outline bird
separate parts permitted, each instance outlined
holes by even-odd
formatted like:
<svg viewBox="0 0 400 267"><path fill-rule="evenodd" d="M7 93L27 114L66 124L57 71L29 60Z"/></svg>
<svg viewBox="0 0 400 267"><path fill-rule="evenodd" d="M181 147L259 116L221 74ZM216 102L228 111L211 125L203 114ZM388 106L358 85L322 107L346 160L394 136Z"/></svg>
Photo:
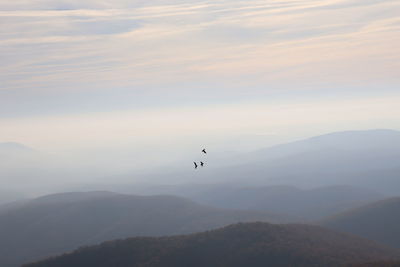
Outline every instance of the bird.
<svg viewBox="0 0 400 267"><path fill-rule="evenodd" d="M204 164L201 160L200 163L201 167L205 166L204 165Z"/></svg>
<svg viewBox="0 0 400 267"><path fill-rule="evenodd" d="M195 162L193 162L195 166L194 168L197 169L198 168L198 164Z"/></svg>
<svg viewBox="0 0 400 267"><path fill-rule="evenodd" d="M204 149L201 151L205 154L207 154L206 150Z"/></svg>

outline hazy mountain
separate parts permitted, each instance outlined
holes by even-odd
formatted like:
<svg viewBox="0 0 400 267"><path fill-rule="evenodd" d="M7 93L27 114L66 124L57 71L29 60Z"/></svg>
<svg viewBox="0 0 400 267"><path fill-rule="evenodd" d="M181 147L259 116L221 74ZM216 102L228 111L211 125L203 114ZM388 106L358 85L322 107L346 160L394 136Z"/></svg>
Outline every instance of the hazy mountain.
<svg viewBox="0 0 400 267"><path fill-rule="evenodd" d="M30 196L34 188L43 188L48 186L45 182L55 180L54 176L60 177L60 169L51 173L56 168L51 160L53 158L46 154L19 143L11 142L6 143L0 143L0 186L6 192L0 196L0 202L3 203L21 199Z"/></svg>
<svg viewBox="0 0 400 267"><path fill-rule="evenodd" d="M206 160L206 167L194 172L192 160L188 159L187 165L180 164L179 167L163 168L162 170L128 174L117 178L121 181L134 180L138 183L142 181L150 181L154 184L186 184L190 183L205 184L231 184L248 187L253 186L288 185L303 188L310 188L343 185L347 185L372 189L378 192L390 195L400 194L400 167L396 159L400 158L400 131L388 130L369 130L365 131L352 131L332 133L263 149L253 152L237 155L223 159L216 159L212 147L208 149L209 153L201 159Z"/></svg>
<svg viewBox="0 0 400 267"><path fill-rule="evenodd" d="M232 166L206 170L202 174L202 181L223 182L235 183L247 185L275 185L284 184L302 187L317 187L341 184L368 187L394 194L399 193L400 183L398 176L400 172L400 168L396 159L400 158L400 132L391 130L371 130L369 131L356 131L333 133L291 143L275 146L240 156ZM387 183L381 183L382 179Z"/></svg>
<svg viewBox="0 0 400 267"><path fill-rule="evenodd" d="M184 184L191 183L216 184L233 184L245 186L289 185L304 188L311 188L345 184L358 187L372 188L379 192L392 195L400 194L400 181L398 177L400 173L400 168L395 159L400 158L400 132L389 130L371 130L334 133L276 146L249 153L222 156L220 151L214 151L212 147L207 147L209 153L205 155L194 152L194 156L186 154L187 162L175 165L171 164L158 168L153 166L148 170L139 170L133 171L129 166L135 165L136 159L127 157L123 162L124 168L119 168L112 153L88 153L84 155L85 160L80 160L82 156L65 155L61 157L54 155L39 155L34 151L35 156L15 159L8 154L0 160L0 176L4 177L1 184L11 190L25 193L46 194L50 192L71 191L70 187L75 187L74 191L81 191L80 186L95 182L103 185L94 190L113 190L104 185L109 181L114 181L118 183L139 183L150 182L156 184ZM204 168L194 171L192 160L199 160L195 157L199 157L207 163ZM98 155L102 157L102 161L95 160Z"/></svg>
<svg viewBox="0 0 400 267"><path fill-rule="evenodd" d="M354 234L394 247L400 248L400 198L392 198L368 205L346 212L327 219L320 223L322 225L334 229Z"/></svg>
<svg viewBox="0 0 400 267"><path fill-rule="evenodd" d="M29 199L23 199L15 201L0 204L0 214L3 213L7 212L7 211L15 209L21 207L26 204L31 200Z"/></svg>
<svg viewBox="0 0 400 267"><path fill-rule="evenodd" d="M366 188L350 186L337 186L321 187L310 189L302 189L292 186L272 186L246 187L230 184L184 184L180 185L136 185L110 186L113 191L128 193L149 195L160 194L167 194L176 195L191 199L197 202L218 207L227 208L266 211L287 214L303 222L317 220L329 216L379 200L386 198L385 195L373 191Z"/></svg>
<svg viewBox="0 0 400 267"><path fill-rule="evenodd" d="M10 191L4 190L0 190L0 210L2 209L2 205L5 204L19 200L21 200L25 198L25 195L21 193Z"/></svg>
<svg viewBox="0 0 400 267"><path fill-rule="evenodd" d="M0 213L0 266L4 267L13 266L71 250L83 245L95 244L103 241L134 236L152 236L191 233L215 228L238 222L259 221L279 222L286 221L285 216L262 212L242 211L221 209L200 205L186 199L170 196L142 196L124 195L107 192L90 192L86 193L73 193L57 194L38 198L23 204L12 207Z"/></svg>
<svg viewBox="0 0 400 267"><path fill-rule="evenodd" d="M14 142L2 142L4 143L0 143L0 155L8 153L23 153L31 152L35 151L31 148L22 144Z"/></svg>
<svg viewBox="0 0 400 267"><path fill-rule="evenodd" d="M264 223L249 223L232 225L224 228L207 232L183 236L163 237L154 238L146 237L107 242L100 245L82 248L70 253L34 264L25 265L31 267L82 267L93 266L100 267L123 266L175 267L198 266L226 266L235 267L250 266L254 267L259 266L341 266L345 264L392 259L399 256L398 252L361 238L324 229L316 226L300 225L275 225Z"/></svg>
<svg viewBox="0 0 400 267"><path fill-rule="evenodd" d="M194 196L193 199L200 202L216 206L226 208L258 210L284 213L301 219L305 221L310 221L320 219L324 217L369 203L384 198L382 195L371 190L349 186L337 186L323 187L305 190L290 186L267 186L263 187L247 187L230 190L213 190L200 195Z"/></svg>
<svg viewBox="0 0 400 267"><path fill-rule="evenodd" d="M271 147L251 153L258 158L273 158L303 153L307 151L316 151L328 149L336 150L339 149L349 151L355 150L380 149L396 150L400 149L400 132L395 130L379 129L375 130L355 131L336 132L313 137L307 139Z"/></svg>
<svg viewBox="0 0 400 267"><path fill-rule="evenodd" d="M92 174L98 170L94 165L90 166L86 163L80 163L86 167L76 166L83 160L77 159L71 160L60 154L54 154L34 149L22 144L11 142L6 143L0 143L0 189L0 204L9 202L38 196L55 192L63 192L65 187L74 181L79 180L80 182L86 179L96 179ZM89 162L91 157L86 157Z"/></svg>

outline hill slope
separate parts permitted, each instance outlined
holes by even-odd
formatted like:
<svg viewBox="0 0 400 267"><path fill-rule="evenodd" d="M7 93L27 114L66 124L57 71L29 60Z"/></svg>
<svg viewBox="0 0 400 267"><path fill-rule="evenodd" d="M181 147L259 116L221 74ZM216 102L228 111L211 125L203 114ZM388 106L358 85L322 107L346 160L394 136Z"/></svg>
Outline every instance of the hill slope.
<svg viewBox="0 0 400 267"><path fill-rule="evenodd" d="M285 186L271 186L267 187L255 187L241 188L225 194L222 193L202 196L201 199L195 198L196 201L200 201L208 204L226 208L261 210L275 212L280 212L300 218L305 221L317 220L330 215L375 201L382 199L382 195L366 189L359 188L348 186L336 186L326 187L304 190L293 187Z"/></svg>
<svg viewBox="0 0 400 267"><path fill-rule="evenodd" d="M232 223L252 221L266 221L275 222L285 218L282 216L260 212L225 210L200 205L186 199L170 196L142 196L124 195L107 192L89 192L87 193L69 193L46 196L7 209L0 213L0 266L4 267L13 266L18 266L22 263L39 259L74 249L80 246L94 244L108 240L138 236L152 236L191 233L221 227Z"/></svg>
<svg viewBox="0 0 400 267"><path fill-rule="evenodd" d="M348 263L373 261L392 258L398 256L398 253L369 241L356 237L327 230L316 226L300 225L274 225L263 223L249 223L232 225L218 230L184 236L153 238L134 238L123 240L107 242L96 246L82 248L72 253L40 262L35 264L26 265L26 267L84 267L88 266L105 267L117 266L178 267L228 266L233 267L238 266L272 266L276 267L283 266L340 266Z"/></svg>
<svg viewBox="0 0 400 267"><path fill-rule="evenodd" d="M323 187L311 189L301 189L291 186L271 186L249 187L241 187L225 185L182 185L180 186L172 186L147 188L147 193L165 193L182 196L204 204L225 208L255 210L274 212L287 214L305 221L313 221L345 211L351 208L354 208L386 198L382 195L371 190L352 186L337 186Z"/></svg>
<svg viewBox="0 0 400 267"><path fill-rule="evenodd" d="M352 210L327 219L320 223L322 225L334 229L354 234L394 247L400 248L400 198L393 198L381 201Z"/></svg>

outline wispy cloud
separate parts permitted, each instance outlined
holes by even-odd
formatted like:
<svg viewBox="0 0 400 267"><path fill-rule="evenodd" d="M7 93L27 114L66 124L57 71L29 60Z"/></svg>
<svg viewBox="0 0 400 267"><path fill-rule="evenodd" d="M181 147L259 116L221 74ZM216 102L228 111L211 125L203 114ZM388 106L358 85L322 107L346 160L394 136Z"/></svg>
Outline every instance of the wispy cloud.
<svg viewBox="0 0 400 267"><path fill-rule="evenodd" d="M395 87L399 85L400 53L400 3L396 1L355 0L249 1L170 1L168 5L163 1L95 1L88 0L72 1L7 1L0 2L0 52L1 58L0 75L2 99L13 99L19 102L18 94L9 92L16 90L34 99L37 94L48 100L55 91L62 97L73 94L78 98L86 95L95 99L97 94L108 95L107 90L122 95L128 90L142 93L145 88L152 88L148 93L158 103L168 94L180 99L183 92L194 91L201 85L204 93L211 94L217 89L241 97L240 90L262 87L264 91L281 89L298 91L304 88L317 87L321 88L334 86L361 87L373 84ZM2 110L3 114L16 112L10 107ZM263 91L258 88L254 94L255 98L262 97L257 92ZM132 107L137 101L132 93ZM46 101L43 105L53 109Z"/></svg>

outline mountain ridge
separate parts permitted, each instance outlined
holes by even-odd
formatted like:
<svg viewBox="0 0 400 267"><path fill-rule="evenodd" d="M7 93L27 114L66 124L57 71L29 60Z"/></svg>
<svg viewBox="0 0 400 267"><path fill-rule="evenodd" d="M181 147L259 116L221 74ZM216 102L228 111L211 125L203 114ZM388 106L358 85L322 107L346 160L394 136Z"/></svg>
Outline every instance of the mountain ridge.
<svg viewBox="0 0 400 267"><path fill-rule="evenodd" d="M359 208L350 210L322 220L319 224L326 227L336 230L350 233L358 235L392 247L400 248L400 235L398 229L400 222L400 197L394 197L379 201L363 206Z"/></svg>
<svg viewBox="0 0 400 267"><path fill-rule="evenodd" d="M88 245L119 238L124 238L132 236L152 236L191 233L216 228L236 222L258 221L281 222L289 221L287 216L264 212L221 209L198 204L194 201L174 196L141 196L95 192L87 193L72 193L53 195L32 200L0 212L0 256L0 267L14 267L26 262L68 251L83 245Z"/></svg>
<svg viewBox="0 0 400 267"><path fill-rule="evenodd" d="M51 258L40 262L24 265L24 267L65 267L69 266L80 267L86 266L107 267L116 266L179 267L190 266L194 267L207 266L221 267L226 266L236 267L243 266L272 266L276 267L303 266L341 266L346 264L395 259L399 258L399 252L379 245L371 241L350 235L327 230L317 226L305 225L277 225L258 222L254 223L244 223L227 226L223 228L195 234L166 237L140 237L106 242L99 245L81 248L73 252Z"/></svg>

